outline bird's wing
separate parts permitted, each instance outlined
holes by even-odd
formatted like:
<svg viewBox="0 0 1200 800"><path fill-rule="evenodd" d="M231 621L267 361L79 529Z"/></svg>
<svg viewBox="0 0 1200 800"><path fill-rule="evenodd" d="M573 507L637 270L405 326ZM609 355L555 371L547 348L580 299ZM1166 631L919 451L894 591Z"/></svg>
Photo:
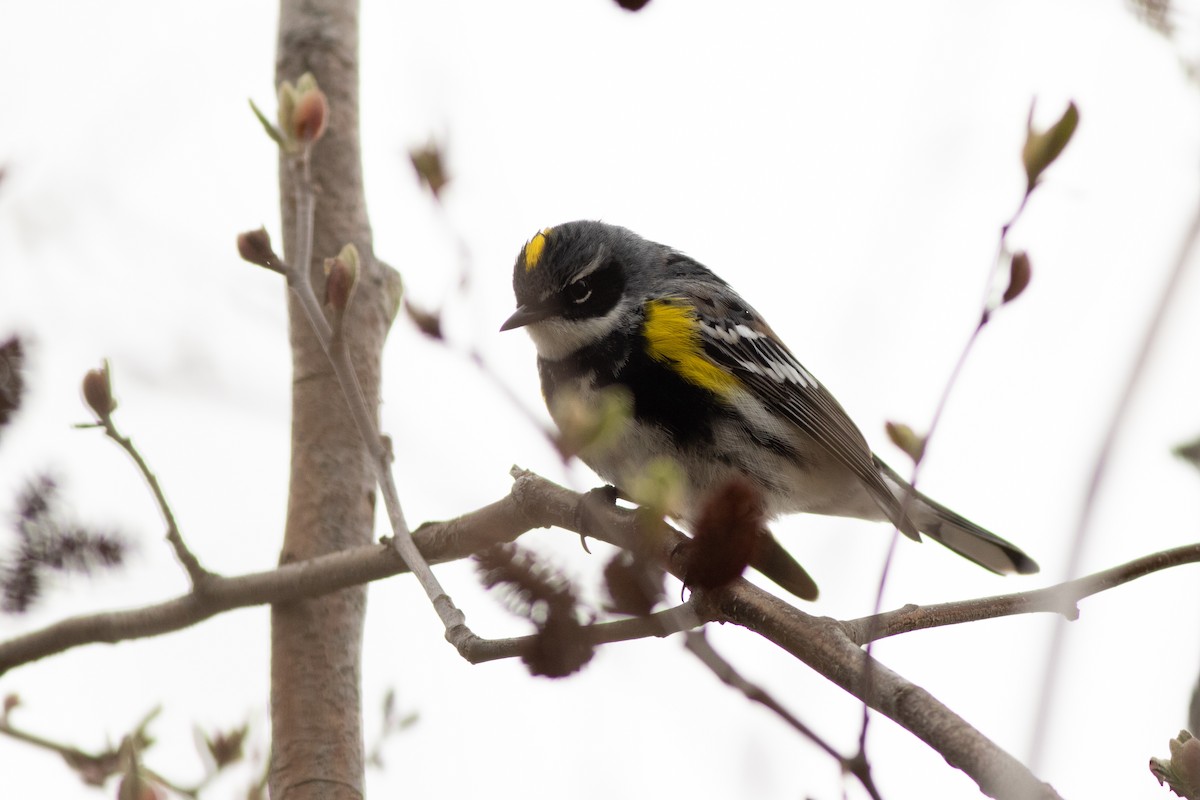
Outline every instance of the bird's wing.
<svg viewBox="0 0 1200 800"><path fill-rule="evenodd" d="M757 314L728 290L712 292L693 285L690 300L694 301L705 353L715 363L732 373L771 410L789 420L854 474L870 492L887 516L912 538L917 538L916 528L909 519L899 524L900 509L896 498L883 479L865 438L830 392L807 371Z"/></svg>

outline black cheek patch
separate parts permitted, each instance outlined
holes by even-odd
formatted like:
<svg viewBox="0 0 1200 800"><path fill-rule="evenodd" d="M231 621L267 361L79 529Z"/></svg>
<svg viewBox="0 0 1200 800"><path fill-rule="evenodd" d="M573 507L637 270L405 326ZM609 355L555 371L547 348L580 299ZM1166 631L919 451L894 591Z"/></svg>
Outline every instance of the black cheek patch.
<svg viewBox="0 0 1200 800"><path fill-rule="evenodd" d="M569 319L585 319L602 317L614 308L620 300L626 287L625 271L618 260L610 258L584 279L591 288L591 295L582 303L576 304L569 301L569 287L565 287L560 294L565 311L563 316Z"/></svg>

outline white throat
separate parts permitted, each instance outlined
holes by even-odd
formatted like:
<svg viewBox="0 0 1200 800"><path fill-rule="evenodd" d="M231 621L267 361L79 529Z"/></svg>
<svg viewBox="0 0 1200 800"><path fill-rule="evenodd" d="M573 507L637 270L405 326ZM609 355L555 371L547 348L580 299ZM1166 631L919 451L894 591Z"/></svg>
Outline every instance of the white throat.
<svg viewBox="0 0 1200 800"><path fill-rule="evenodd" d="M626 303L620 303L603 316L583 320L550 319L530 324L526 329L534 343L540 357L550 361L558 361L580 349L601 340L615 330L626 312Z"/></svg>

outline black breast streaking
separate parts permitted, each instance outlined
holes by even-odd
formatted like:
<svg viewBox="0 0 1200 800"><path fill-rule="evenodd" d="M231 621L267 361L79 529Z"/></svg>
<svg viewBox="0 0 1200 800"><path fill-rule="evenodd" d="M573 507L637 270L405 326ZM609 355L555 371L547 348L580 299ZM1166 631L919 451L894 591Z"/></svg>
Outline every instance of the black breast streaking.
<svg viewBox="0 0 1200 800"><path fill-rule="evenodd" d="M669 432L679 446L713 442L713 424L716 418L730 416L731 410L712 393L685 380L666 364L651 358L644 349L640 324L634 332L618 331L560 361L539 360L539 371L544 395L550 404L558 392L571 390L583 381L591 381L596 390L615 385L624 385L632 393L635 417L643 424L657 425Z"/></svg>

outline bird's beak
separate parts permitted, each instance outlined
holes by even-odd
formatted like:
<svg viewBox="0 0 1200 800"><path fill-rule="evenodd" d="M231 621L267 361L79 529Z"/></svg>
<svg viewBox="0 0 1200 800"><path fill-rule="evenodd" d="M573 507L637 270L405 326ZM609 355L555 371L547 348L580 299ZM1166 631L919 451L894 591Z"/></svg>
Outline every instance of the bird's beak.
<svg viewBox="0 0 1200 800"><path fill-rule="evenodd" d="M540 304L536 303L522 304L501 326L500 331L505 331L526 326L547 318L553 315L554 309L551 304L547 303Z"/></svg>

